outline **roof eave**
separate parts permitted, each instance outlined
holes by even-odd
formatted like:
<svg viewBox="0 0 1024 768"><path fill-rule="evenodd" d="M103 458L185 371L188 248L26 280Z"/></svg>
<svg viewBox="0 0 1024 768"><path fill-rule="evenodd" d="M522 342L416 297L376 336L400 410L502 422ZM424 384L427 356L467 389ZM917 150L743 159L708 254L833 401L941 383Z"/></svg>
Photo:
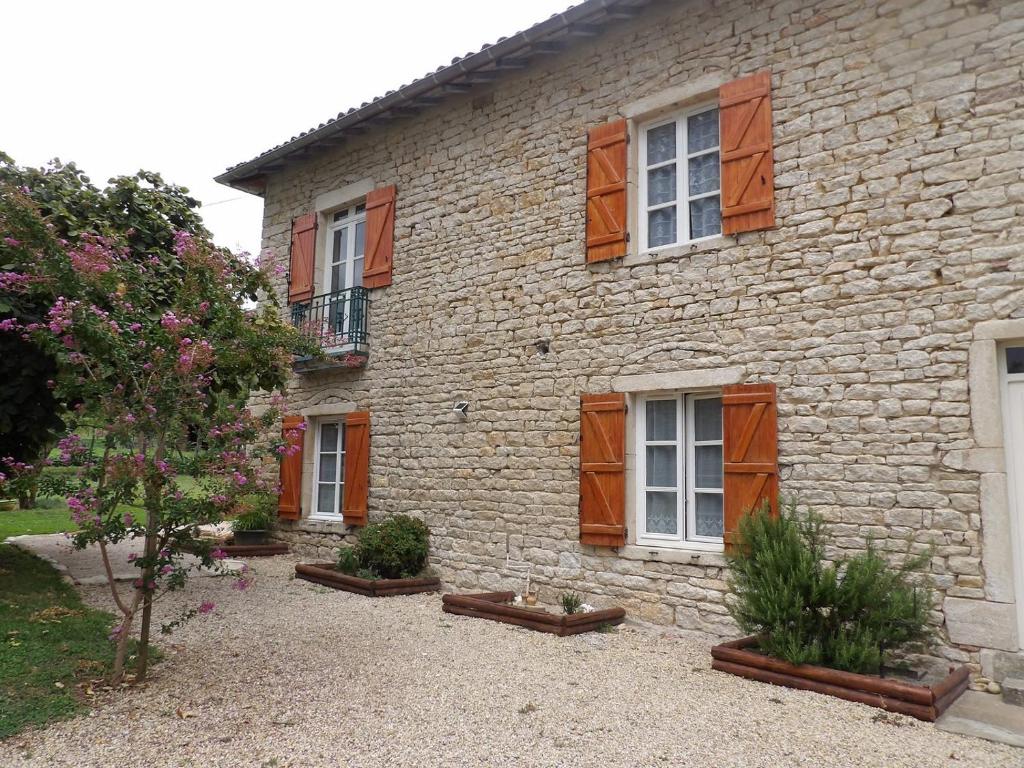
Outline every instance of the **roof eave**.
<svg viewBox="0 0 1024 768"><path fill-rule="evenodd" d="M342 135L357 125L377 119L404 117L436 102L417 106L415 102L440 90L443 96L453 91L466 92L476 84L467 80L468 75L488 73L487 81L496 79L507 70L521 69L526 65L502 68L502 61L525 51L527 58L562 51L566 39L580 34L590 36L597 33L583 24L595 16L605 15L605 23L619 17L630 17L652 0L588 0L582 3L467 57L456 60L452 64L297 137L251 160L233 167L214 178L217 182L253 194L262 195L266 186L266 176L284 167L287 162L303 156L319 146L340 143ZM407 106L405 114L394 111Z"/></svg>

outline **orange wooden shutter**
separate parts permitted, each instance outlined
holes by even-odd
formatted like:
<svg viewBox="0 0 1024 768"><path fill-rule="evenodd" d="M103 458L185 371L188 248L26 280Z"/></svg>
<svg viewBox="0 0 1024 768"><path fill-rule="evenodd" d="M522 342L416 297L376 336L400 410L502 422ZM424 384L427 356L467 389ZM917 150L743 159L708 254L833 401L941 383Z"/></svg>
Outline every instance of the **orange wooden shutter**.
<svg viewBox="0 0 1024 768"><path fill-rule="evenodd" d="M290 258L288 303L309 300L314 294L314 272L317 213L310 213L293 219Z"/></svg>
<svg viewBox="0 0 1024 768"><path fill-rule="evenodd" d="M618 547L625 544L626 536L625 513L625 423L626 403L624 394L614 393L594 395L586 394L581 396L580 459L580 539L582 543L600 546Z"/></svg>
<svg viewBox="0 0 1024 768"><path fill-rule="evenodd" d="M723 387L724 517L724 538L727 547L731 546L740 518L766 501L772 514L777 514L778 479L776 389L773 383L761 384L731 385Z"/></svg>
<svg viewBox="0 0 1024 768"><path fill-rule="evenodd" d="M302 450L304 439L304 432L300 427L303 422L303 416L285 416L282 425L282 435L288 446L298 446L297 450L291 455L286 454L282 459L280 467L280 488L278 510L280 517L288 519L300 519L301 513L302 468L303 459Z"/></svg>
<svg viewBox="0 0 1024 768"><path fill-rule="evenodd" d="M604 261L624 256L626 252L627 236L627 205L626 182L627 154L627 125L625 120L617 120L590 130L588 136L587 172L586 245L586 259L588 263Z"/></svg>
<svg viewBox="0 0 1024 768"><path fill-rule="evenodd" d="M368 193L366 201L366 231L363 285L369 289L391 285L392 279L393 251L396 191L394 184L386 187L376 189Z"/></svg>
<svg viewBox="0 0 1024 768"><path fill-rule="evenodd" d="M345 420L345 442L343 508L344 522L349 525L366 525L368 521L369 451L370 425L370 413L364 411L348 413Z"/></svg>
<svg viewBox="0 0 1024 768"><path fill-rule="evenodd" d="M770 72L763 71L720 86L719 94L721 159L722 233L727 234L771 228L775 222Z"/></svg>

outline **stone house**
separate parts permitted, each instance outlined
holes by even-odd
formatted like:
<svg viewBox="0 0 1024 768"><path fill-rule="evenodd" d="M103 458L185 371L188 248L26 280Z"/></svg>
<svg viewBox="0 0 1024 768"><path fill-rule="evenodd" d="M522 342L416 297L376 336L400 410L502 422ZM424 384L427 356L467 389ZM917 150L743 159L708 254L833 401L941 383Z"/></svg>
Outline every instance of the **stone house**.
<svg viewBox="0 0 1024 768"><path fill-rule="evenodd" d="M369 519L401 512L423 517L432 530L433 563L454 590L509 588L521 578L507 564L529 562L543 601L571 588L596 603L615 601L635 618L720 634L735 632L723 606L725 548L740 512L781 492L827 518L832 552L862 549L869 539L894 556L931 550L944 653L949 659L981 661L991 675L1023 661L1024 610L1024 3L994 0L768 0L752 4L735 0L590 0L346 113L222 174L218 181L265 197L263 244L288 271L279 288L294 322L325 344L328 360L297 360L287 425L304 450L284 467L279 538L325 556Z"/></svg>

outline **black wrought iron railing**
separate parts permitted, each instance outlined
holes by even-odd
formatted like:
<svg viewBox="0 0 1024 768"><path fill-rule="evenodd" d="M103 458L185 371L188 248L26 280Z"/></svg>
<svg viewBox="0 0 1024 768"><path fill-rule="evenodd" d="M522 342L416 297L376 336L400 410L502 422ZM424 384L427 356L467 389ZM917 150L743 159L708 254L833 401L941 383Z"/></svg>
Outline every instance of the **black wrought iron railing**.
<svg viewBox="0 0 1024 768"><path fill-rule="evenodd" d="M368 289L358 286L330 293L318 295L305 302L296 302L291 305L292 323L308 338L315 342L330 356L345 354L366 357L368 353L368 313L370 301Z"/></svg>

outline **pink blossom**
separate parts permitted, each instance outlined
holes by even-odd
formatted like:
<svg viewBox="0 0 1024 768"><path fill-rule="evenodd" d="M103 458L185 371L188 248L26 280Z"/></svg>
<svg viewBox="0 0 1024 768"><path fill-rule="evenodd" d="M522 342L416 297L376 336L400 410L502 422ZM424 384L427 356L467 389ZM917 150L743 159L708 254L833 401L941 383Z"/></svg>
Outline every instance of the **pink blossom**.
<svg viewBox="0 0 1024 768"><path fill-rule="evenodd" d="M207 614L213 611L215 607L215 603L208 601L204 601L200 606L198 610L200 614Z"/></svg>
<svg viewBox="0 0 1024 768"><path fill-rule="evenodd" d="M11 247L15 247L19 246L22 242L12 237L8 236L4 238L4 243Z"/></svg>
<svg viewBox="0 0 1024 768"><path fill-rule="evenodd" d="M160 570L160 575L166 575L171 573L174 571L174 567L169 564L163 566Z"/></svg>

